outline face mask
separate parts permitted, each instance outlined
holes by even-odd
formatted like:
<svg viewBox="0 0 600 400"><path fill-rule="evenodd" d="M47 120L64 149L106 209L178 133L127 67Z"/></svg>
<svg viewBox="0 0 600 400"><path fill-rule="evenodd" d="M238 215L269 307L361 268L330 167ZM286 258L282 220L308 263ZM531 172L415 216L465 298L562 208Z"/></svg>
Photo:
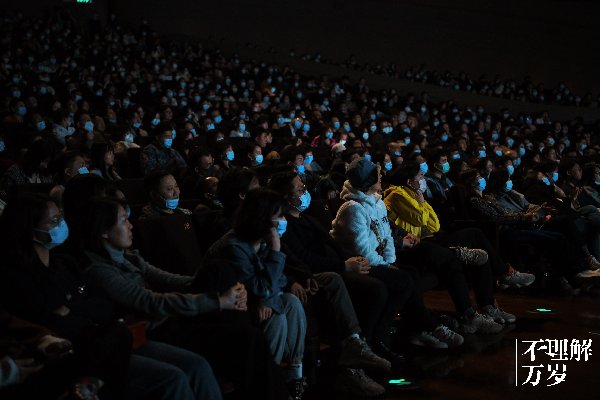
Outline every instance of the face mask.
<svg viewBox="0 0 600 400"><path fill-rule="evenodd" d="M509 148L513 148L512 147L514 143L514 139L510 138L507 139L507 144Z"/></svg>
<svg viewBox="0 0 600 400"><path fill-rule="evenodd" d="M240 124L239 127L239 131L241 132L245 132L246 127L245 126L244 124Z"/></svg>
<svg viewBox="0 0 600 400"><path fill-rule="evenodd" d="M255 161L258 165L262 164L263 160L263 155L261 154L259 154L255 156Z"/></svg>
<svg viewBox="0 0 600 400"><path fill-rule="evenodd" d="M436 120L434 121L433 121L432 125L437 128L440 124L441 123L437 120Z"/></svg>
<svg viewBox="0 0 600 400"><path fill-rule="evenodd" d="M443 134L441 137L441 141L443 142L447 142L449 137L447 134Z"/></svg>
<svg viewBox="0 0 600 400"><path fill-rule="evenodd" d="M595 183L594 181L595 185L600 185L600 181L595 181Z"/></svg>
<svg viewBox="0 0 600 400"><path fill-rule="evenodd" d="M207 129L208 131L213 130L215 129L215 125L213 123L209 123L207 126Z"/></svg>
<svg viewBox="0 0 600 400"><path fill-rule="evenodd" d="M347 142L347 140L345 139L341 139L339 143L343 145L345 145Z"/></svg>
<svg viewBox="0 0 600 400"><path fill-rule="evenodd" d="M4 152L5 148L5 144L3 140L0 140L0 153L3 152Z"/></svg>
<svg viewBox="0 0 600 400"><path fill-rule="evenodd" d="M365 155L363 156L365 160L370 161L371 161L371 156L368 152L367 154L363 154Z"/></svg>
<svg viewBox="0 0 600 400"><path fill-rule="evenodd" d="M163 139L163 145L166 149L170 149L172 147L173 139L169 138L165 139Z"/></svg>
<svg viewBox="0 0 600 400"><path fill-rule="evenodd" d="M313 162L314 158L314 156L312 155L307 155L304 160L304 163L307 164L311 164Z"/></svg>
<svg viewBox="0 0 600 400"><path fill-rule="evenodd" d="M344 125L344 129L348 134L351 130L351 129L350 125Z"/></svg>
<svg viewBox="0 0 600 400"><path fill-rule="evenodd" d="M447 173L450 171L450 166L449 162L446 162L441 165L442 168L441 169L442 173L446 174Z"/></svg>
<svg viewBox="0 0 600 400"><path fill-rule="evenodd" d="M141 126L142 125L141 122L135 122L134 124L133 122L133 126L135 129L139 129Z"/></svg>
<svg viewBox="0 0 600 400"><path fill-rule="evenodd" d="M43 121L39 121L36 126L38 131L43 131L46 127L45 121L41 120Z"/></svg>
<svg viewBox="0 0 600 400"><path fill-rule="evenodd" d="M134 137L132 133L127 133L124 137L124 141L128 143L132 143L134 141Z"/></svg>
<svg viewBox="0 0 600 400"><path fill-rule="evenodd" d="M192 128L190 131L190 134L191 132L193 137L197 137L197 133L195 129L196 128Z"/></svg>
<svg viewBox="0 0 600 400"><path fill-rule="evenodd" d="M373 134L375 131L376 133L377 127L373 125L374 126L370 126L370 130Z"/></svg>
<svg viewBox="0 0 600 400"><path fill-rule="evenodd" d="M309 132L310 130L310 125L306 124L304 124L303 127L303 131L305 132Z"/></svg>
<svg viewBox="0 0 600 400"><path fill-rule="evenodd" d="M486 151L484 150L479 150L479 154L478 152L480 158L485 158L486 156Z"/></svg>
<svg viewBox="0 0 600 400"><path fill-rule="evenodd" d="M167 209L173 210L177 208L178 206L179 198L175 198L173 199L168 199L165 201L165 205Z"/></svg>
<svg viewBox="0 0 600 400"><path fill-rule="evenodd" d="M296 206L296 209L300 212L304 212L309 206L311 201L311 197L310 193L306 190L302 196L300 197L301 203L300 205Z"/></svg>
<svg viewBox="0 0 600 400"><path fill-rule="evenodd" d="M491 137L493 141L497 141L499 137L499 134L497 132L493 132L495 133L492 133Z"/></svg>
<svg viewBox="0 0 600 400"><path fill-rule="evenodd" d="M285 119L283 117L279 117L277 121L279 125L283 125L285 123Z"/></svg>
<svg viewBox="0 0 600 400"><path fill-rule="evenodd" d="M428 164L426 162L422 162L420 165L420 169L423 174L426 174L428 171Z"/></svg>
<svg viewBox="0 0 600 400"><path fill-rule="evenodd" d="M369 138L369 133L367 132L363 132L362 137L364 140L368 140Z"/></svg>
<svg viewBox="0 0 600 400"><path fill-rule="evenodd" d="M283 219L279 219L272 222L277 222L277 226L276 228L278 233L280 237L286 232L287 226L287 220Z"/></svg>
<svg viewBox="0 0 600 400"><path fill-rule="evenodd" d="M565 147L570 147L570 143L571 144L569 139L565 139L563 143L564 143Z"/></svg>
<svg viewBox="0 0 600 400"><path fill-rule="evenodd" d="M221 115L217 115L214 119L214 121L218 124L222 122L222 117Z"/></svg>
<svg viewBox="0 0 600 400"><path fill-rule="evenodd" d="M555 142L554 138L550 138L549 137L548 142L550 146L554 146Z"/></svg>
<svg viewBox="0 0 600 400"><path fill-rule="evenodd" d="M333 137L333 132L326 132L325 137L328 139L332 139Z"/></svg>
<svg viewBox="0 0 600 400"><path fill-rule="evenodd" d="M483 191L485 190L486 186L486 181L482 176L478 181L478 190Z"/></svg>
<svg viewBox="0 0 600 400"><path fill-rule="evenodd" d="M299 121L298 120L294 121L294 126L296 129L300 129L302 125L303 124Z"/></svg>
<svg viewBox="0 0 600 400"><path fill-rule="evenodd" d="M426 192L428 188L427 183L425 179L421 179L419 182L419 191L423 193L425 193Z"/></svg>
<svg viewBox="0 0 600 400"><path fill-rule="evenodd" d="M233 150L231 150L226 152L226 159L230 161L233 161L235 157L235 154Z"/></svg>
<svg viewBox="0 0 600 400"><path fill-rule="evenodd" d="M511 191L513 187L513 183L512 180L507 180L505 184L504 190L507 192Z"/></svg>
<svg viewBox="0 0 600 400"><path fill-rule="evenodd" d="M553 182L557 182L559 178L559 173L557 172L553 172L552 176L552 180Z"/></svg>
<svg viewBox="0 0 600 400"><path fill-rule="evenodd" d="M503 154L501 150L496 150L495 153L498 157L502 157Z"/></svg>
<svg viewBox="0 0 600 400"><path fill-rule="evenodd" d="M548 186L552 185L551 184L550 180L546 177L544 177L542 178L542 182L543 182Z"/></svg>
<svg viewBox="0 0 600 400"><path fill-rule="evenodd" d="M154 118L151 123L152 123L153 126L157 126L160 122L160 119L158 118Z"/></svg>
<svg viewBox="0 0 600 400"><path fill-rule="evenodd" d="M303 165L297 165L296 168L297 173L301 175L304 175L305 173L305 166Z"/></svg>
<svg viewBox="0 0 600 400"><path fill-rule="evenodd" d="M47 233L50 237L50 242L44 243L40 243L49 250L65 242L69 235L69 230L67 225L63 218L57 226L56 226L47 231L39 230L35 229L40 232Z"/></svg>
<svg viewBox="0 0 600 400"><path fill-rule="evenodd" d="M587 148L587 144L586 143L582 143L581 145L580 143L580 151L582 152Z"/></svg>
<svg viewBox="0 0 600 400"><path fill-rule="evenodd" d="M510 176L512 176L514 172L515 169L513 165L508 165L506 168L509 175Z"/></svg>
<svg viewBox="0 0 600 400"><path fill-rule="evenodd" d="M389 126L383 128L383 131L385 134L389 134L393 132L393 127Z"/></svg>
<svg viewBox="0 0 600 400"><path fill-rule="evenodd" d="M404 140L405 144L408 145L410 144L411 140L409 137L406 137Z"/></svg>
<svg viewBox="0 0 600 400"><path fill-rule="evenodd" d="M22 116L24 116L27 112L27 108L24 106L19 106L17 110L17 115Z"/></svg>
<svg viewBox="0 0 600 400"><path fill-rule="evenodd" d="M452 159L457 160L461 158L460 154L453 154L452 157Z"/></svg>
<svg viewBox="0 0 600 400"><path fill-rule="evenodd" d="M391 171L392 169L392 167L393 165L391 161L390 162L386 162L384 165L384 167L386 171Z"/></svg>
<svg viewBox="0 0 600 400"><path fill-rule="evenodd" d="M334 129L336 129L336 130L340 128L340 122L338 121L334 122L333 125Z"/></svg>
<svg viewBox="0 0 600 400"><path fill-rule="evenodd" d="M89 172L88 168L84 166L84 167L79 168L78 170L78 174L82 175L89 174Z"/></svg>
<svg viewBox="0 0 600 400"><path fill-rule="evenodd" d="M522 157L524 156L526 151L524 147L520 147L519 150L519 156Z"/></svg>

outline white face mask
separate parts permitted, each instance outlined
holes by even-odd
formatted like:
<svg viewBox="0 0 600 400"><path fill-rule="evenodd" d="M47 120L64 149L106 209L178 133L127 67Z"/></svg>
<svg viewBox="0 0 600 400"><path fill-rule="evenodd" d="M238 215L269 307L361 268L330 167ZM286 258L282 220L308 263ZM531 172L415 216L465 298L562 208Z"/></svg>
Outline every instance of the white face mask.
<svg viewBox="0 0 600 400"><path fill-rule="evenodd" d="M423 193L425 193L426 192L428 188L427 183L425 179L421 179L419 182L419 190Z"/></svg>

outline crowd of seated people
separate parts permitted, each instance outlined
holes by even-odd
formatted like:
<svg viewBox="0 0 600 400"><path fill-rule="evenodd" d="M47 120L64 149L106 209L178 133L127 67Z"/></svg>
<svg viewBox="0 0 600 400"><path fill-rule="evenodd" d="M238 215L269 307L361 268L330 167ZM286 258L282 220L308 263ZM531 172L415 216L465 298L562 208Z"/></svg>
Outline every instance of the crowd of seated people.
<svg viewBox="0 0 600 400"><path fill-rule="evenodd" d="M160 37L144 22L136 31L122 26L112 16L104 27L94 20L84 27L59 7L43 17L26 18L20 13L2 15L0 53L0 192L1 302L3 330L13 320L36 325L36 334L2 334L0 392L23 398L41 393L106 398L173 398L218 399L228 395L269 399L302 399L313 332L336 353L337 391L375 397L387 391L381 381L404 361L392 332L400 326L405 344L442 351L462 345L465 334L495 334L520 317L498 307L494 292L503 288L535 287L540 276L550 276L549 294L578 294L598 284L600 277L600 168L598 124L552 121L548 115L500 114L408 94L369 89L365 81L304 76L287 67L229 56L196 42L174 42ZM194 271L186 275L149 261L152 252L140 252L134 247L170 254L168 231L150 239L134 227L178 220L185 232L196 232ZM430 274L446 287L456 309L456 325L425 307L422 281ZM512 249L530 245L545 265L530 265ZM137 247L134 233L153 243ZM472 288L477 303L468 298Z"/></svg>

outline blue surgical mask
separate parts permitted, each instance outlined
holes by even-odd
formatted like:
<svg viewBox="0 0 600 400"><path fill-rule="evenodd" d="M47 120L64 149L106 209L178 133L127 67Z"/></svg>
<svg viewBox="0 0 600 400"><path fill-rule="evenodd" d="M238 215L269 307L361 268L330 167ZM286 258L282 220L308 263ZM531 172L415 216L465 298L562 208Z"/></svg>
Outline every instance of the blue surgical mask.
<svg viewBox="0 0 600 400"><path fill-rule="evenodd" d="M423 174L426 174L428 171L428 164L426 162L422 162L420 165L420 169Z"/></svg>
<svg viewBox="0 0 600 400"><path fill-rule="evenodd" d="M304 124L303 127L303 131L305 132L309 132L310 130L310 125L308 124Z"/></svg>
<svg viewBox="0 0 600 400"><path fill-rule="evenodd" d="M441 137L441 141L443 142L447 142L449 137L447 133L446 135L445 132Z"/></svg>
<svg viewBox="0 0 600 400"><path fill-rule="evenodd" d="M264 159L262 154L259 154L255 156L255 161L258 165L262 164L262 163Z"/></svg>
<svg viewBox="0 0 600 400"><path fill-rule="evenodd" d="M450 166L449 162L446 162L441 165L442 169L441 169L444 174L448 173L450 170Z"/></svg>
<svg viewBox="0 0 600 400"><path fill-rule="evenodd" d="M233 161L235 157L235 154L233 150L231 150L226 152L226 159L230 161Z"/></svg>
<svg viewBox="0 0 600 400"><path fill-rule="evenodd" d="M133 123L133 127L136 129L139 129L141 126L142 125L141 122L138 121Z"/></svg>
<svg viewBox="0 0 600 400"><path fill-rule="evenodd" d="M393 154L393 156L398 157L402 156L401 155L401 152L399 151L394 151Z"/></svg>
<svg viewBox="0 0 600 400"><path fill-rule="evenodd" d="M365 155L363 156L365 160L370 161L371 161L371 155L369 153L365 153L367 154L363 154Z"/></svg>
<svg viewBox="0 0 600 400"><path fill-rule="evenodd" d="M311 200L311 196L308 190L306 190L300 198L301 202L302 203L295 208L300 212L302 212L306 210L310 206Z"/></svg>
<svg viewBox="0 0 600 400"><path fill-rule="evenodd" d="M559 173L557 172L553 172L552 176L552 180L553 182L557 182L559 178Z"/></svg>
<svg viewBox="0 0 600 400"><path fill-rule="evenodd" d="M126 133L124 137L124 141L128 143L132 143L134 141L134 137L132 133Z"/></svg>
<svg viewBox="0 0 600 400"><path fill-rule="evenodd" d="M373 126L370 126L370 130L372 133L376 132L377 128L375 125L371 125Z"/></svg>
<svg viewBox="0 0 600 400"><path fill-rule="evenodd" d="M24 116L27 112L27 108L24 106L19 106L17 109L17 115L22 116Z"/></svg>
<svg viewBox="0 0 600 400"><path fill-rule="evenodd" d="M491 135L491 137L493 141L497 141L499 137L499 134L497 132L493 132Z"/></svg>
<svg viewBox="0 0 600 400"><path fill-rule="evenodd" d="M173 210L177 208L178 207L179 199L180 198L172 198L174 199L169 199L165 200L165 207L168 209Z"/></svg>
<svg viewBox="0 0 600 400"><path fill-rule="evenodd" d="M548 186L552 185L551 184L550 180L546 177L544 177L542 178L542 182L543 182Z"/></svg>
<svg viewBox="0 0 600 400"><path fill-rule="evenodd" d="M412 140L408 137L407 136L404 140L404 143L407 145L409 145L411 141Z"/></svg>
<svg viewBox="0 0 600 400"><path fill-rule="evenodd" d="M169 138L165 138L167 139L163 139L163 146L168 149L170 149L172 147L173 139Z"/></svg>
<svg viewBox="0 0 600 400"><path fill-rule="evenodd" d="M362 137L364 140L368 140L369 138L369 133L367 132L363 132Z"/></svg>
<svg viewBox="0 0 600 400"><path fill-rule="evenodd" d="M452 159L457 160L459 160L461 158L460 154L456 153L452 155Z"/></svg>
<svg viewBox="0 0 600 400"><path fill-rule="evenodd" d="M326 132L325 137L328 139L332 139L333 137L333 132Z"/></svg>
<svg viewBox="0 0 600 400"><path fill-rule="evenodd" d="M523 157L525 155L526 151L524 147L520 147L518 152L520 157Z"/></svg>
<svg viewBox="0 0 600 400"><path fill-rule="evenodd" d="M502 157L503 153L502 150L499 149L495 151L495 153L498 157Z"/></svg>
<svg viewBox="0 0 600 400"><path fill-rule="evenodd" d="M91 121L86 121L84 125L84 129L88 132L93 132L94 127L94 123Z"/></svg>
<svg viewBox="0 0 600 400"><path fill-rule="evenodd" d="M172 139L175 139L177 134L176 130L174 128L171 133Z"/></svg>
<svg viewBox="0 0 600 400"><path fill-rule="evenodd" d="M390 161L391 162L386 162L384 165L384 169L387 171L391 171L393 166L392 162Z"/></svg>
<svg viewBox="0 0 600 400"><path fill-rule="evenodd" d="M510 138L507 139L507 144L509 148L513 148L512 147L514 144L514 139Z"/></svg>
<svg viewBox="0 0 600 400"><path fill-rule="evenodd" d="M340 128L340 123L339 121L335 121L333 124L334 129L336 129L336 130Z"/></svg>
<svg viewBox="0 0 600 400"><path fill-rule="evenodd" d="M311 164L313 162L314 158L314 156L312 155L307 155L304 160L304 163L307 164Z"/></svg>
<svg viewBox="0 0 600 400"><path fill-rule="evenodd" d="M521 163L521 158L516 158L518 159L513 160L513 165L518 167Z"/></svg>
<svg viewBox="0 0 600 400"><path fill-rule="evenodd" d="M484 191L486 187L486 180L482 177L480 177L478 181L478 188L480 191Z"/></svg>
<svg viewBox="0 0 600 400"><path fill-rule="evenodd" d="M195 129L196 128L192 128L190 131L190 134L191 132L193 137L197 137L197 133Z"/></svg>
<svg viewBox="0 0 600 400"><path fill-rule="evenodd" d="M216 115L218 116L214 117L214 121L218 124L222 122L222 116L220 115Z"/></svg>
<svg viewBox="0 0 600 400"><path fill-rule="evenodd" d="M351 130L351 129L350 125L344 125L344 129L348 134Z"/></svg>
<svg viewBox="0 0 600 400"><path fill-rule="evenodd" d="M485 158L486 156L486 151L484 150L479 150L478 154L480 158Z"/></svg>
<svg viewBox="0 0 600 400"><path fill-rule="evenodd" d="M513 187L513 183L512 180L507 180L505 184L504 190L507 192L511 191Z"/></svg>
<svg viewBox="0 0 600 400"><path fill-rule="evenodd" d="M550 146L554 146L555 142L555 139L553 138L548 138L548 143Z"/></svg>
<svg viewBox="0 0 600 400"><path fill-rule="evenodd" d="M566 148L570 147L571 143L569 139L565 139L563 143L564 143L565 147L568 147Z"/></svg>
<svg viewBox="0 0 600 400"><path fill-rule="evenodd" d="M239 127L239 131L241 132L245 132L246 127L245 124L240 124Z"/></svg>
<svg viewBox="0 0 600 400"><path fill-rule="evenodd" d="M285 118L281 117L279 117L277 121L277 122L279 125L283 125L285 122Z"/></svg>
<svg viewBox="0 0 600 400"><path fill-rule="evenodd" d="M158 118L154 118L151 122L151 123L153 126L157 126L160 122L160 119Z"/></svg>
<svg viewBox="0 0 600 400"><path fill-rule="evenodd" d="M301 121L297 120L295 121L294 122L294 126L296 129L300 129L302 126L302 125Z"/></svg>
<svg viewBox="0 0 600 400"><path fill-rule="evenodd" d="M509 175L510 176L511 176L515 173L514 172L515 169L513 165L508 165L506 168Z"/></svg>
<svg viewBox="0 0 600 400"><path fill-rule="evenodd" d="M82 175L89 174L89 172L88 168L84 166L84 167L79 168L78 170L78 174Z"/></svg>
<svg viewBox="0 0 600 400"><path fill-rule="evenodd" d="M215 125L213 123L209 123L207 126L207 130L209 131L211 130L215 130Z"/></svg>
<svg viewBox="0 0 600 400"><path fill-rule="evenodd" d="M299 175L304 175L305 173L305 166L303 165L296 165L296 170Z"/></svg>
<svg viewBox="0 0 600 400"><path fill-rule="evenodd" d="M54 227L47 231L35 229L40 232L47 233L50 237L50 242L44 243L38 242L48 249L51 249L65 242L69 235L69 231L67 223L62 218L58 225Z"/></svg>
<svg viewBox="0 0 600 400"><path fill-rule="evenodd" d="M285 219L279 219L272 222L277 222L277 226L276 228L278 233L280 237L286 232L287 226L287 220Z"/></svg>
<svg viewBox="0 0 600 400"><path fill-rule="evenodd" d="M4 152L5 148L5 144L3 140L0 139L0 153L3 152Z"/></svg>
<svg viewBox="0 0 600 400"><path fill-rule="evenodd" d="M44 120L40 121L36 124L36 126L38 130L38 131L42 131L46 128L46 124Z"/></svg>
<svg viewBox="0 0 600 400"><path fill-rule="evenodd" d="M595 185L596 185L600 186L600 181L594 181Z"/></svg>
<svg viewBox="0 0 600 400"><path fill-rule="evenodd" d="M582 152L587 148L587 144L585 143L581 143L580 146L580 151Z"/></svg>

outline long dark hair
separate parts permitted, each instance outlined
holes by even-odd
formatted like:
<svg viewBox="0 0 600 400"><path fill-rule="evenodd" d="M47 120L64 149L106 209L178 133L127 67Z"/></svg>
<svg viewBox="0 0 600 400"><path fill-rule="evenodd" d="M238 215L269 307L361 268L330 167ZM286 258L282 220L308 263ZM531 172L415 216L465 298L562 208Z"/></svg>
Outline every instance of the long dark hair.
<svg viewBox="0 0 600 400"><path fill-rule="evenodd" d="M93 200L88 208L88 212L86 220L87 224L86 232L82 232L84 249L110 259L110 257L104 247L104 242L102 235L111 229L117 223L118 219L119 207L123 207L122 203L114 199L107 198Z"/></svg>
<svg viewBox="0 0 600 400"><path fill-rule="evenodd" d="M272 217L284 209L286 203L282 195L272 190L260 188L249 191L245 197L236 213L233 224L236 235L242 240L248 242L255 242L266 236L269 232L273 225Z"/></svg>
<svg viewBox="0 0 600 400"><path fill-rule="evenodd" d="M34 249L34 240L33 242L34 231L46 216L49 208L49 202L53 202L48 195L39 193L23 193L17 195L9 200L0 219L0 250L4 261L26 267L33 265L36 259L37 255Z"/></svg>
<svg viewBox="0 0 600 400"><path fill-rule="evenodd" d="M114 154L114 149L111 144L103 143L95 143L91 146L90 153L91 163L90 167L93 169L98 169L101 173L103 178L114 179L114 173L113 175L114 166L108 167L105 162L105 155L111 150Z"/></svg>
<svg viewBox="0 0 600 400"><path fill-rule="evenodd" d="M407 186L407 180L414 180L418 174L420 170L420 166L417 162L411 161L404 164L397 168L390 174L388 182L394 186Z"/></svg>

